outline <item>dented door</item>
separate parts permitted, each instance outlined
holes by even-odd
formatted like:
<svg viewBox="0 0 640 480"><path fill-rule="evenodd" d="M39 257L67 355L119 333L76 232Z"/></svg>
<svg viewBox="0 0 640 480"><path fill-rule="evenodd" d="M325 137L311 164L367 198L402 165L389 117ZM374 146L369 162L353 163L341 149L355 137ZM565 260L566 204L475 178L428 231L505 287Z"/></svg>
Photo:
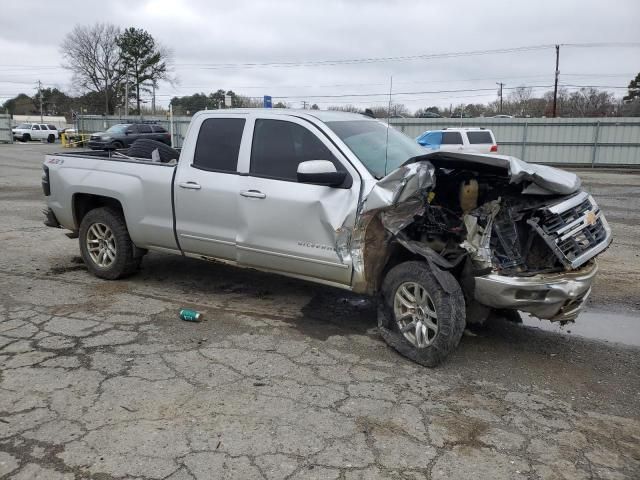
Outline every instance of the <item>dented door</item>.
<svg viewBox="0 0 640 480"><path fill-rule="evenodd" d="M238 233L238 262L247 266L278 271L297 276L311 277L345 285L350 284L352 268L349 260L342 261L336 250L336 240L341 228L353 228L361 180L356 171L341 157L341 153L325 138L313 124L297 118L270 117L266 115L255 121L251 157L248 175L241 176L239 207L241 224ZM330 160L338 169L347 170L349 181L339 188L297 182L296 170L299 163L307 160Z"/></svg>

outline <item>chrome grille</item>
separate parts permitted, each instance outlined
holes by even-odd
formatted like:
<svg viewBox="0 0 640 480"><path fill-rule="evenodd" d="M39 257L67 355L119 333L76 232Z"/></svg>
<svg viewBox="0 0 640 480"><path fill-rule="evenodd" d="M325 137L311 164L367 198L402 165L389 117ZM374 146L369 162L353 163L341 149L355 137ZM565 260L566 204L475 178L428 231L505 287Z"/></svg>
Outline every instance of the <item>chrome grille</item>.
<svg viewBox="0 0 640 480"><path fill-rule="evenodd" d="M556 205L542 209L540 218L528 221L542 236L566 268L576 268L583 264L606 248L611 243L611 230L599 208L591 196L584 191L577 195Z"/></svg>

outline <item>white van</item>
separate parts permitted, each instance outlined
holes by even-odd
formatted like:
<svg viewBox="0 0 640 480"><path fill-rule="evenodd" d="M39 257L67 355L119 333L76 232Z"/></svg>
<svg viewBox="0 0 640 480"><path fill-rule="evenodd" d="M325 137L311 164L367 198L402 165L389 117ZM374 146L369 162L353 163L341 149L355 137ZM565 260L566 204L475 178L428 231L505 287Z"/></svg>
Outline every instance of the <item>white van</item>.
<svg viewBox="0 0 640 480"><path fill-rule="evenodd" d="M445 128L441 130L426 131L415 139L420 145L433 150L437 150L457 152L482 153L494 153L498 151L498 147L493 133L491 130L483 128Z"/></svg>

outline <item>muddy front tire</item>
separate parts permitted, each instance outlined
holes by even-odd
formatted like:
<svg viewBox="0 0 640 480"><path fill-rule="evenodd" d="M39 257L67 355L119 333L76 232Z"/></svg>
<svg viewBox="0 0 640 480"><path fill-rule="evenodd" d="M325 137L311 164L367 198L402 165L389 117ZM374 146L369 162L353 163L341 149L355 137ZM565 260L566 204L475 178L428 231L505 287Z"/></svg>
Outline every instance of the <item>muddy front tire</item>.
<svg viewBox="0 0 640 480"><path fill-rule="evenodd" d="M404 356L420 364L430 367L437 366L456 348L460 341L465 327L465 305L463 293L456 279L448 272L440 270L433 272L437 267L418 261L411 261L397 265L388 272L382 286L382 299L379 311L379 330L386 342Z"/></svg>
<svg viewBox="0 0 640 480"><path fill-rule="evenodd" d="M141 262L141 257L134 255L136 249L129 236L125 221L121 213L114 209L107 207L93 209L85 215L80 225L79 236L81 255L90 272L98 277L111 280L122 278L130 275L138 270Z"/></svg>

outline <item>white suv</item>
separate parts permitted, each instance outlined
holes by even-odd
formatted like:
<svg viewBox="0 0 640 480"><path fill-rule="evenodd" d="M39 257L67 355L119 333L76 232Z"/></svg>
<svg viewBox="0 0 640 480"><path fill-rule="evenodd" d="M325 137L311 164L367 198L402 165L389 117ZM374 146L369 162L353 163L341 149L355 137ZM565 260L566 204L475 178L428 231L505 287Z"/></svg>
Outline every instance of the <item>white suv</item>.
<svg viewBox="0 0 640 480"><path fill-rule="evenodd" d="M419 144L427 148L434 150L477 153L494 153L498 151L498 147L493 133L491 130L483 128L447 128L440 130L426 131L415 139Z"/></svg>
<svg viewBox="0 0 640 480"><path fill-rule="evenodd" d="M23 123L12 129L12 134L14 139L24 141L24 142L32 140L45 140L50 143L54 143L59 136L56 126L51 124Z"/></svg>

